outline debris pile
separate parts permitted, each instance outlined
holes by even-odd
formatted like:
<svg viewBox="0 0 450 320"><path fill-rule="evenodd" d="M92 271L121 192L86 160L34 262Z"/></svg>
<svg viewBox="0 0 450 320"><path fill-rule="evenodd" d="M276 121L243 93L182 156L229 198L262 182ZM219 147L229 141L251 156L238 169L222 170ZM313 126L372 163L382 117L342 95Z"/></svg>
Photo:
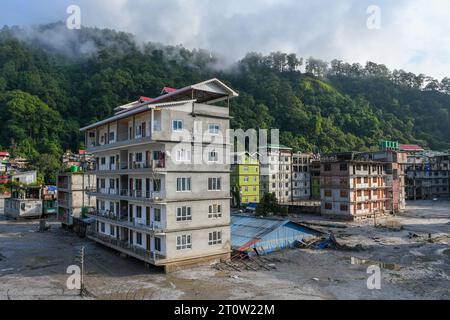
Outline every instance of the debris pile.
<svg viewBox="0 0 450 320"><path fill-rule="evenodd" d="M252 257L240 252L236 252L232 254L231 261L227 261L223 260L220 262L213 265L216 270L223 271L235 271L240 272L243 270L256 271L263 270L270 271L276 269L275 264L271 263L265 258L260 256L256 256Z"/></svg>

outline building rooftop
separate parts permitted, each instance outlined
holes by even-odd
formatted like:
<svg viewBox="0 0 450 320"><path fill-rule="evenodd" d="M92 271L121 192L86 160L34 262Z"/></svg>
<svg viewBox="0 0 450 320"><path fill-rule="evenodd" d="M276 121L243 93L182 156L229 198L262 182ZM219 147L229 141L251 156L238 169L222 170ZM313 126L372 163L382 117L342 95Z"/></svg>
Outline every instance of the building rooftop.
<svg viewBox="0 0 450 320"><path fill-rule="evenodd" d="M269 236L269 241L273 243L274 247L278 245L277 242L283 242L283 235L276 232L279 228L287 225L296 230L308 235L315 236L322 235L319 231L313 229L293 222L287 219L269 218L265 217L265 218L243 215L231 215L231 245L234 250L243 251L251 248L261 240Z"/></svg>
<svg viewBox="0 0 450 320"><path fill-rule="evenodd" d="M278 144L266 144L268 145L263 145L259 146L259 149L265 149L270 150L274 149L285 150L292 150L292 148L290 148L284 145Z"/></svg>
<svg viewBox="0 0 450 320"><path fill-rule="evenodd" d="M416 144L400 144L399 146L399 150L403 151L412 152L422 152L425 150L422 147Z"/></svg>
<svg viewBox="0 0 450 320"><path fill-rule="evenodd" d="M233 90L216 78L214 78L209 80L182 88L177 90L172 88L174 91L162 95L156 98L144 101L142 99L115 108L116 113L115 116L109 118L80 129L80 131L85 131L112 121L118 120L125 117L159 107L165 107L188 102L205 103L207 104L221 101L238 96L238 93Z"/></svg>

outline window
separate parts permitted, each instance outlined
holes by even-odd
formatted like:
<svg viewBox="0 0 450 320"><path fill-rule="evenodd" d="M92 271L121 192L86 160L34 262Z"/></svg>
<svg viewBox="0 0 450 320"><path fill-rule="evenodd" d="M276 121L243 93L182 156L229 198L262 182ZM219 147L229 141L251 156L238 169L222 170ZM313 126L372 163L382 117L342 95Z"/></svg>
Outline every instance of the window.
<svg viewBox="0 0 450 320"><path fill-rule="evenodd" d="M249 170L249 168L250 167L247 166L243 167L243 171L246 172L250 171Z"/></svg>
<svg viewBox="0 0 450 320"><path fill-rule="evenodd" d="M208 190L211 191L220 191L221 189L221 178L208 178Z"/></svg>
<svg viewBox="0 0 450 320"><path fill-rule="evenodd" d="M114 226L111 225L110 228L110 234L111 236L115 236L115 230Z"/></svg>
<svg viewBox="0 0 450 320"><path fill-rule="evenodd" d="M106 159L107 158L103 157L99 160L101 160L101 165L105 165L106 163Z"/></svg>
<svg viewBox="0 0 450 320"><path fill-rule="evenodd" d="M191 207L184 206L182 207L177 208L176 217L177 221L187 221L192 220L192 216Z"/></svg>
<svg viewBox="0 0 450 320"><path fill-rule="evenodd" d="M219 134L220 126L217 124L208 124L208 130L210 134Z"/></svg>
<svg viewBox="0 0 450 320"><path fill-rule="evenodd" d="M183 121L179 120L173 120L172 125L172 127L173 131L178 132L183 130Z"/></svg>
<svg viewBox="0 0 450 320"><path fill-rule="evenodd" d="M161 252L161 238L155 237L154 240L154 247L155 251L157 251Z"/></svg>
<svg viewBox="0 0 450 320"><path fill-rule="evenodd" d="M244 182L249 182L249 177L248 176L244 176Z"/></svg>
<svg viewBox="0 0 450 320"><path fill-rule="evenodd" d="M221 231L217 231L209 233L209 245L213 245L222 244L222 235Z"/></svg>
<svg viewBox="0 0 450 320"><path fill-rule="evenodd" d="M325 203L325 209L328 210L332 210L332 206L333 207L331 203Z"/></svg>
<svg viewBox="0 0 450 320"><path fill-rule="evenodd" d="M177 178L177 192L186 192L191 191L191 178L189 177L180 177L182 178Z"/></svg>
<svg viewBox="0 0 450 320"><path fill-rule="evenodd" d="M141 217L142 219L142 207L140 206L136 206L136 217L140 219Z"/></svg>
<svg viewBox="0 0 450 320"><path fill-rule="evenodd" d="M340 193L340 197L343 198L347 198L348 196L348 192L344 190L341 190Z"/></svg>
<svg viewBox="0 0 450 320"><path fill-rule="evenodd" d="M136 153L135 156L135 161L139 163L141 163L143 160L143 154L141 153Z"/></svg>
<svg viewBox="0 0 450 320"><path fill-rule="evenodd" d="M141 138L142 128L142 127L143 126L139 125L135 127L135 138Z"/></svg>
<svg viewBox="0 0 450 320"><path fill-rule="evenodd" d="M161 190L161 181L160 179L157 179L153 180L153 191L156 192L160 192Z"/></svg>
<svg viewBox="0 0 450 320"><path fill-rule="evenodd" d="M160 222L161 220L161 209L157 208L154 208L154 221L156 222Z"/></svg>
<svg viewBox="0 0 450 320"><path fill-rule="evenodd" d="M136 233L136 242L138 245L142 245L142 234L137 232Z"/></svg>
<svg viewBox="0 0 450 320"><path fill-rule="evenodd" d="M191 249L192 247L191 239L191 235L179 235L181 236L177 236L177 240L176 249L178 250L182 250Z"/></svg>
<svg viewBox="0 0 450 320"><path fill-rule="evenodd" d="M208 161L211 162L217 162L218 160L218 152L214 151L212 151L208 153Z"/></svg>
<svg viewBox="0 0 450 320"><path fill-rule="evenodd" d="M208 218L218 218L222 217L222 210L221 205L217 204L214 204L209 206L209 211Z"/></svg>
<svg viewBox="0 0 450 320"><path fill-rule="evenodd" d="M105 233L105 223L102 222L101 225L101 232L104 233Z"/></svg>
<svg viewBox="0 0 450 320"><path fill-rule="evenodd" d="M114 142L115 138L115 132L110 132L109 136L109 140L110 144L112 142Z"/></svg>
<svg viewBox="0 0 450 320"><path fill-rule="evenodd" d="M347 164L340 164L340 171L347 171L348 169L348 168Z"/></svg>
<svg viewBox="0 0 450 320"><path fill-rule="evenodd" d="M325 197L331 197L332 195L332 194L331 190L325 190Z"/></svg>
<svg viewBox="0 0 450 320"><path fill-rule="evenodd" d="M325 164L324 167L324 171L331 171L331 164Z"/></svg>
<svg viewBox="0 0 450 320"><path fill-rule="evenodd" d="M182 149L178 149L176 152L176 161L181 162L191 161L191 150Z"/></svg>
<svg viewBox="0 0 450 320"><path fill-rule="evenodd" d="M344 204L341 204L340 207L340 211L344 211L342 212L348 211L348 205Z"/></svg>

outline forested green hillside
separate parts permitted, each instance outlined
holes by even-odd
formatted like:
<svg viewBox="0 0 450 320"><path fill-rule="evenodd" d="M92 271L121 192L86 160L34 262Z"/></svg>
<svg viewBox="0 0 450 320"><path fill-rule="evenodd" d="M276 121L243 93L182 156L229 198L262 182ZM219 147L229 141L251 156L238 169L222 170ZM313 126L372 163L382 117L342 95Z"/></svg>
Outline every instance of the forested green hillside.
<svg viewBox="0 0 450 320"><path fill-rule="evenodd" d="M375 147L381 139L391 139L406 143L418 143L433 149L450 149L450 78L439 81L423 75L416 75L399 70L390 71L386 67L369 62L366 66L333 61L329 64L313 58L304 59L278 52L267 56L251 53L231 66L225 66L208 52L201 50L187 50L180 46L172 47L150 43L137 45L132 35L113 31L96 29L68 30L61 24L45 25L34 31L5 27L0 32L0 148L32 158L34 165L47 164L49 173L56 165L63 150L83 147L78 129L82 126L111 115L114 107L134 100L141 95L153 97L158 96L163 86L181 87L213 77L218 77L240 93L240 97L234 100L231 105L233 128L280 128L283 143L299 150L324 152L352 150L365 150Z"/></svg>

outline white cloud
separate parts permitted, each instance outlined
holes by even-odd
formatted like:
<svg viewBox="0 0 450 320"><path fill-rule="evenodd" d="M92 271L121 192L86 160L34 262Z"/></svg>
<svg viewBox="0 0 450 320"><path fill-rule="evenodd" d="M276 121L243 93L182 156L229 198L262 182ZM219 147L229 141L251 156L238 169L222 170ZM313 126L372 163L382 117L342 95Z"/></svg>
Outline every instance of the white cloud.
<svg viewBox="0 0 450 320"><path fill-rule="evenodd" d="M229 0L225 1L209 0L82 0L74 1L64 0L56 9L54 3L45 7L49 22L64 19L65 9L60 7L74 2L82 8L82 24L90 26L104 27L134 33L140 40L159 42L167 44L182 44L189 48L202 48L214 51L232 61L241 58L249 51L259 51L265 53L278 50L295 52L299 55L305 57L313 56L328 60L336 58L352 62L364 63L368 60L386 64L391 68L401 68L418 73L424 73L440 78L450 75L450 2L446 0L304 0ZM381 30L369 30L366 26L367 15L366 10L369 5L378 5L381 9ZM42 20L37 11L34 18L31 14L29 23ZM51 8L55 11L52 17L48 12ZM10 12L8 16L14 16L14 12Z"/></svg>

